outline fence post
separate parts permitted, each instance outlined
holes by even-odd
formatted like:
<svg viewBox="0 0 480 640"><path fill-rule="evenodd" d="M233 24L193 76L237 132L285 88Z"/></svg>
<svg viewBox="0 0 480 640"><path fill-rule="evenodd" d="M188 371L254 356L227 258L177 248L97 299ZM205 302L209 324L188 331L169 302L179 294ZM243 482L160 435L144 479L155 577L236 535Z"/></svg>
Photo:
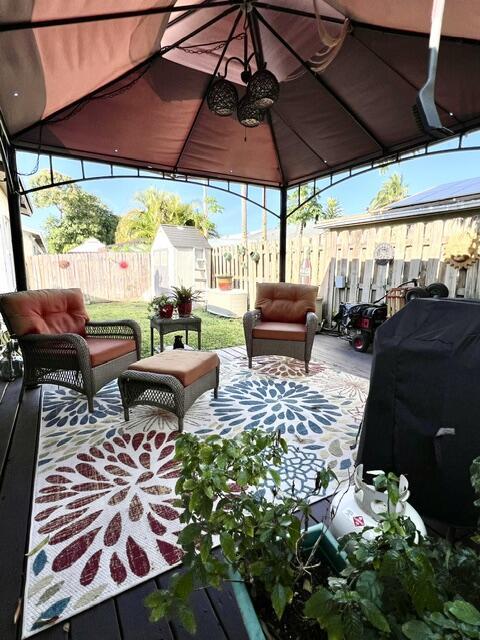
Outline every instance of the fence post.
<svg viewBox="0 0 480 640"><path fill-rule="evenodd" d="M279 282L285 282L286 274L286 264L287 242L287 187L282 186L280 190L280 214L279 237Z"/></svg>

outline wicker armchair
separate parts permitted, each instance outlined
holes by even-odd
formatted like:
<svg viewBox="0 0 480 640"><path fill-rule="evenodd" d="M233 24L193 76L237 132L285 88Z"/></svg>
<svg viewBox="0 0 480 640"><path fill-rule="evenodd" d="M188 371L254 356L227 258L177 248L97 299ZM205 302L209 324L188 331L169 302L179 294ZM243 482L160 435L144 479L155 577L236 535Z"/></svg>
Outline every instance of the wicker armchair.
<svg viewBox="0 0 480 640"><path fill-rule="evenodd" d="M252 357L263 355L282 355L305 361L305 370L308 374L314 337L318 327L318 319L314 311L318 287L285 283L258 283L257 287L255 309L246 313L243 318L244 329L249 368L252 368Z"/></svg>
<svg viewBox="0 0 480 640"><path fill-rule="evenodd" d="M5 294L0 295L0 310L10 333L17 338L24 358L24 376L22 390L42 384L55 384L79 391L87 396L89 412L94 410L93 399L98 390L108 382L118 377L132 363L140 359L141 333L139 325L133 319L109 322L90 322L80 289L47 289Z"/></svg>

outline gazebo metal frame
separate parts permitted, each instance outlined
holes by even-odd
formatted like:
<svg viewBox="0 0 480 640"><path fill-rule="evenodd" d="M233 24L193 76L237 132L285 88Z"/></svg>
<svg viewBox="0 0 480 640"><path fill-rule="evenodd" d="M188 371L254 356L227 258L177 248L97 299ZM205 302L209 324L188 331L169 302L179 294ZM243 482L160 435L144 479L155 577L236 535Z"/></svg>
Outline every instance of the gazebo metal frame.
<svg viewBox="0 0 480 640"><path fill-rule="evenodd" d="M452 138L393 151L385 149L372 131L326 82L265 19L259 8L315 20L315 13L271 4L262 0L255 0L247 16L258 68L264 63L259 24L271 33L308 73L312 75L332 97L342 111L355 121L378 148L378 153L370 159L364 157L334 169L323 159L325 171L293 185L284 181L278 186L255 184L264 189L278 189L280 196L280 205L278 213L267 207L255 201L246 194L239 194L232 189L232 185L246 182L234 176L229 180L185 173L158 169L134 166L121 158L109 161L72 154L53 152L39 142L37 151L34 145L12 142L0 112L0 149L7 188L15 273L18 290L27 289L20 211L20 197L45 189L72 183L112 178L149 178L200 185L238 196L277 217L279 221L279 280L285 280L287 227L288 218L310 200L345 181L378 168L415 158L466 150L479 151L480 146L465 146L464 123L457 120L453 113L452 137L459 135L458 143L454 148L438 149L437 144L445 145ZM122 79L148 67L155 60L233 12L237 11L230 34L225 42L179 157L180 159L198 118L210 86L221 66L245 5L245 0L205 0L197 4L161 7L92 15L32 21L14 21L0 25L0 33L58 26L170 13L180 13L167 27L177 23L193 13L205 9L225 7L223 11L174 43L161 48L149 58L102 87L61 109L63 113L70 108L74 110ZM49 158L50 182L42 187L23 188L16 166L16 150L36 152ZM79 160L82 177L60 182L54 181L53 156ZM86 175L85 162L92 162L109 168L109 174ZM287 205L289 190L297 189L298 199L297 206L289 211ZM313 190L307 199L301 200L301 186L313 183ZM270 114L267 112L267 124L270 128L279 159L280 158ZM383 27L355 22L357 26L382 31ZM398 29L399 33L425 38L425 34ZM308 147L308 142L287 122L291 131ZM325 21L343 24L342 20L328 16L321 16ZM55 112L44 119L41 124L53 121L59 114ZM129 167L129 173L115 173L115 167ZM469 39L444 36L448 40L464 42ZM18 136L39 124L35 123L14 135ZM437 104L440 110L448 113L448 106ZM320 160L319 153L311 149ZM389 28L388 31L394 33L396 29ZM318 185L326 179L329 183ZM401 77L404 81L410 83L409 79ZM469 122L470 132L473 123ZM399 76L398 70L392 69Z"/></svg>

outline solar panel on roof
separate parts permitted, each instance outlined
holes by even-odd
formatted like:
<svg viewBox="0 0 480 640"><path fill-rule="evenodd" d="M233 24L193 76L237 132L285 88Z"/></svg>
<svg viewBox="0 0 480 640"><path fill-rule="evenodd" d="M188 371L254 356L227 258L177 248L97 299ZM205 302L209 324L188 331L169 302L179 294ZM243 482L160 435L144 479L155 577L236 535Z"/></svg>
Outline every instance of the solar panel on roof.
<svg viewBox="0 0 480 640"><path fill-rule="evenodd" d="M456 181L444 184L413 195L403 199L391 205L388 209L391 210L406 207L416 206L456 198L463 198L480 194L480 177L476 177L463 180Z"/></svg>

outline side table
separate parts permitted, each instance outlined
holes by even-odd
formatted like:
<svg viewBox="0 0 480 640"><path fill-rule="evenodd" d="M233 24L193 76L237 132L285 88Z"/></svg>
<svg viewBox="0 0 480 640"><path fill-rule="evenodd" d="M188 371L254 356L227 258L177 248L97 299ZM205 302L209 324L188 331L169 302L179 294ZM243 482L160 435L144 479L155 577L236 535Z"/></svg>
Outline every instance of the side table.
<svg viewBox="0 0 480 640"><path fill-rule="evenodd" d="M164 352L164 336L170 333L181 331L185 331L185 341L188 346L189 331L195 331L197 335L198 350L201 350L201 318L191 315L192 316L173 318L162 318L155 316L150 319L150 347L151 355L154 355L154 329L158 331L160 338L160 352Z"/></svg>

